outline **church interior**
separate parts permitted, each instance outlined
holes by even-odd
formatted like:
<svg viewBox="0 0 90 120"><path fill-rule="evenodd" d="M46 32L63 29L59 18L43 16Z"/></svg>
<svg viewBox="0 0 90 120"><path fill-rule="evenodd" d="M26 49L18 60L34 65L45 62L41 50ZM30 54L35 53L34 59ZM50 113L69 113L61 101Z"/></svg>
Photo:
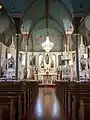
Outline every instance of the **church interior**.
<svg viewBox="0 0 90 120"><path fill-rule="evenodd" d="M90 86L90 30L89 26L90 18L90 0L28 0L1 0L0 3L0 120L90 120L90 113L89 115L90 107L90 92L89 94Z"/></svg>

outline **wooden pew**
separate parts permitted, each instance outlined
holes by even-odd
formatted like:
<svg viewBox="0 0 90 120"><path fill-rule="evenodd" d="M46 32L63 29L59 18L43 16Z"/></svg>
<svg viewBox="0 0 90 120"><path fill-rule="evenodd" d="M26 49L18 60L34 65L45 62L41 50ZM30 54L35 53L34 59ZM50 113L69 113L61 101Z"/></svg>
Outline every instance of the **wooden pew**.
<svg viewBox="0 0 90 120"><path fill-rule="evenodd" d="M17 119L19 119L21 115L22 113L21 114L22 110L22 105L19 91L18 93L16 92L7 92L3 91L1 92L0 90L0 97L4 97L2 98L7 97L7 99L10 98L11 99L10 103L13 107L12 108L16 115L15 118ZM12 98L13 98L13 99L12 100ZM12 101L13 101L13 102L12 103ZM14 105L13 106L13 104L14 104ZM14 120L14 117L13 118ZM19 117L19 118L18 118L18 117Z"/></svg>
<svg viewBox="0 0 90 120"><path fill-rule="evenodd" d="M39 82L36 80L31 80L33 81L29 80L31 81L27 81L25 82L27 90L27 91L26 95L27 93L26 97L27 95L27 105L26 106L28 115L30 119L34 119L32 118L35 108L35 106L38 95L39 89Z"/></svg>
<svg viewBox="0 0 90 120"><path fill-rule="evenodd" d="M78 106L77 101L78 99L78 102L80 98L83 97L88 96L89 98L90 94L90 83L87 84L87 82L84 86L84 84L77 84L77 87L76 84L74 88L72 88L68 89L68 94L69 92L68 99L68 115L70 120L73 120L71 119L76 120L78 119L77 115L78 117L77 113L78 114L77 112L79 104ZM73 106L75 107L72 107Z"/></svg>
<svg viewBox="0 0 90 120"><path fill-rule="evenodd" d="M0 116L3 120L5 120L4 115L4 113L6 107L9 113L7 114L9 115L5 115L8 116L8 120L20 120L25 119L26 115L27 117L27 112L30 118L31 118L33 112L34 114L34 107L36 103L36 101L38 94L39 87L38 85L38 81L22 81L16 82L18 81L11 82L13 81L6 82L8 81L4 82L6 81L2 82L0 82L0 98L4 99L5 96L8 101L8 97L10 97L9 100L9 105L8 102L6 102L5 106L1 100L0 105L2 104L1 108L0 112L1 111L2 116ZM12 107L12 112L11 110ZM15 119L14 117L15 115ZM12 103L14 104L11 104Z"/></svg>
<svg viewBox="0 0 90 120"><path fill-rule="evenodd" d="M3 96L4 97L4 95L7 96L7 98L11 96L13 97L16 96L17 97L17 100L16 101L17 104L16 104L16 107L17 107L16 113L17 112L16 119L21 120L21 111L23 111L21 110L22 107L21 107L21 100L23 101L23 99L22 99L23 97L22 96L24 91L21 83L2 82L0 83L0 94L1 94L1 96ZM22 97L22 98L21 97Z"/></svg>
<svg viewBox="0 0 90 120"><path fill-rule="evenodd" d="M77 119L75 120L79 119L77 117L78 112L74 112L76 111L80 108L76 106L78 105L77 102L78 100L79 102L80 98L85 99L83 98L88 97L90 96L89 92L90 94L90 82L81 82L83 83L75 82L56 82L56 94L58 98L59 101L63 103L61 104L64 104L65 111L67 114L70 120L74 119L73 120Z"/></svg>
<svg viewBox="0 0 90 120"><path fill-rule="evenodd" d="M81 97L80 102L80 109L78 111L78 119L81 120L90 120L90 97L88 98L84 98L82 99Z"/></svg>
<svg viewBox="0 0 90 120"><path fill-rule="evenodd" d="M15 113L14 115L15 112L13 108L14 108L14 102L15 98L14 97L10 97L9 95L9 97L5 96L0 96L0 108L2 112L1 111L0 117L1 119L0 120L15 120ZM6 112L5 113L5 111L6 111Z"/></svg>
<svg viewBox="0 0 90 120"><path fill-rule="evenodd" d="M90 91L86 92L84 91L80 91L80 93L78 92L75 93L75 90L74 93L71 93L71 99L68 104L69 104L68 107L69 112L68 113L70 119L77 120L78 118L78 111L80 104L79 106L79 101L81 97L82 99L86 97L90 97Z"/></svg>

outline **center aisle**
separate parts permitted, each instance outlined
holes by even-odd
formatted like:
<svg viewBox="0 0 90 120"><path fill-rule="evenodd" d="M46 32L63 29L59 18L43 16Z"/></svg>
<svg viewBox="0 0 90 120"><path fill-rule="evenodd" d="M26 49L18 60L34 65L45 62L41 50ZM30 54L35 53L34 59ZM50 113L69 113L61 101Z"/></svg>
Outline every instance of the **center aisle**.
<svg viewBox="0 0 90 120"><path fill-rule="evenodd" d="M32 119L35 120L66 120L65 117L62 106L60 105L59 104L57 98L55 94L55 88L50 87L46 87L42 88L40 86L39 90L38 99L37 97L34 113Z"/></svg>

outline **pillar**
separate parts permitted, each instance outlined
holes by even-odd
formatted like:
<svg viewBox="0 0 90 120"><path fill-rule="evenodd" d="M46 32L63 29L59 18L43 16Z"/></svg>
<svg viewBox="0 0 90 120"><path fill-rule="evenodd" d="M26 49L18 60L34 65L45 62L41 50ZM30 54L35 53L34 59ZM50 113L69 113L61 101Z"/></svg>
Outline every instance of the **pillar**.
<svg viewBox="0 0 90 120"><path fill-rule="evenodd" d="M70 48L70 40L71 34L67 33L66 35L67 39L67 44L66 42L67 48L67 52L69 52Z"/></svg>
<svg viewBox="0 0 90 120"><path fill-rule="evenodd" d="M27 42L28 38L28 34L29 35L27 31L23 34L23 35L25 43L25 66L24 75L24 79L27 79L27 59L28 53L27 55L28 49L28 40Z"/></svg>
<svg viewBox="0 0 90 120"><path fill-rule="evenodd" d="M20 17L13 17L14 23L15 21L16 33L16 68L15 75L15 79L18 80L18 62L19 48L19 41L20 35L21 29L20 31L21 27L21 21Z"/></svg>
<svg viewBox="0 0 90 120"><path fill-rule="evenodd" d="M0 41L0 77L1 75L1 66L2 54L2 43Z"/></svg>
<svg viewBox="0 0 90 120"><path fill-rule="evenodd" d="M82 17L74 17L74 31L76 44L76 69L77 81L81 80L80 79L79 72L79 61L78 48L78 34L79 36L78 32L79 34L78 30L80 25L80 21Z"/></svg>

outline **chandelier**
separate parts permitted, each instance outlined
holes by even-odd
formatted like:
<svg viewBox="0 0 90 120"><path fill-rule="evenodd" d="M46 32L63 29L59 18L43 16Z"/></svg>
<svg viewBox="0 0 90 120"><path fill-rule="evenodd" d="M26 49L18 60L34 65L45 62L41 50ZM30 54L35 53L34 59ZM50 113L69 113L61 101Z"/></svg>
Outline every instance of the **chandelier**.
<svg viewBox="0 0 90 120"><path fill-rule="evenodd" d="M55 43L50 42L49 37L50 36L46 36L46 40L43 44L42 42L42 48L47 52L48 52L53 48L54 44Z"/></svg>

